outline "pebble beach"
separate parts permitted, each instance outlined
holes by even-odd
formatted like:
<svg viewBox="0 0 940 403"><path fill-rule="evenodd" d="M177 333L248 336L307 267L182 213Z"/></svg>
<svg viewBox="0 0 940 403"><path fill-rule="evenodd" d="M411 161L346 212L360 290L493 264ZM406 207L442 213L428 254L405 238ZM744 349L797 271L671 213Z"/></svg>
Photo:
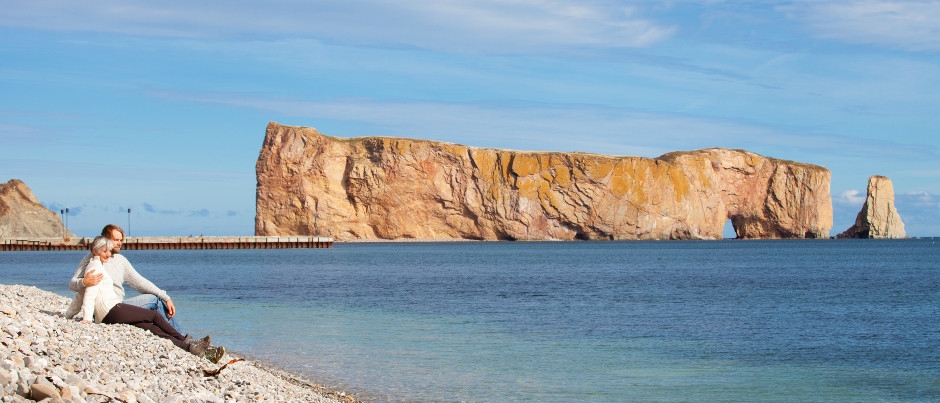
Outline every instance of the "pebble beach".
<svg viewBox="0 0 940 403"><path fill-rule="evenodd" d="M341 392L333 391L270 366L230 352L217 364L193 355L146 331L129 325L84 324L64 318L62 314L71 299L30 286L0 284L0 387L2 391L2 402L46 401L51 402L139 402L143 403L224 402L313 402L321 403L356 402L356 398Z"/></svg>

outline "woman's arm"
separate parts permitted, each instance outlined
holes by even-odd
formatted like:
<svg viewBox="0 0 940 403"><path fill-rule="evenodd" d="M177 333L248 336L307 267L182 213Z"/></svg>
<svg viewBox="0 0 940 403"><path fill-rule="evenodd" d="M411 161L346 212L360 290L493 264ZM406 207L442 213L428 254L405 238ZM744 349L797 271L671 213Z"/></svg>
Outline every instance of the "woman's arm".
<svg viewBox="0 0 940 403"><path fill-rule="evenodd" d="M99 284L85 288L83 298L82 308L83 314L82 323L89 323L94 320L95 302L99 293L99 289L103 285ZM85 270L86 276L95 272L99 273L103 272L103 268L98 256L94 256L89 262Z"/></svg>

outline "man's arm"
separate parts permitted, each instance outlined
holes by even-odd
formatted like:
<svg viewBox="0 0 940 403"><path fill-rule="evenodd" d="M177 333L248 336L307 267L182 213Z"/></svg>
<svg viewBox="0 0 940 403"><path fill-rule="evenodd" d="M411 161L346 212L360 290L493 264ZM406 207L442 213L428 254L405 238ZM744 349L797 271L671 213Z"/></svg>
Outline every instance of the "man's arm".
<svg viewBox="0 0 940 403"><path fill-rule="evenodd" d="M84 292L86 286L83 282L85 269L91 259L93 255L89 252L84 256L82 260L79 264L77 269L75 273L71 279L69 285L69 289L76 292Z"/></svg>
<svg viewBox="0 0 940 403"><path fill-rule="evenodd" d="M142 294L151 294L155 295L166 303L170 298L167 293L139 274L133 267L127 259L120 255L115 255L112 259L119 260L123 273L123 282L127 283L132 288Z"/></svg>
<svg viewBox="0 0 940 403"><path fill-rule="evenodd" d="M166 314L167 318L173 318L174 315L175 317L175 307L171 299L169 297L163 302L166 306L167 310Z"/></svg>

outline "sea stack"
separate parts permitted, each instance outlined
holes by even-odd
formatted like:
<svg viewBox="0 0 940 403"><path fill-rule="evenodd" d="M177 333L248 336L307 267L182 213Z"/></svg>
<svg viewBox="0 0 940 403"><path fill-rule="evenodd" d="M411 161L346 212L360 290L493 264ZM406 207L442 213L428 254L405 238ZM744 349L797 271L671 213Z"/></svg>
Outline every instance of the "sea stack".
<svg viewBox="0 0 940 403"><path fill-rule="evenodd" d="M313 128L284 126L271 122L257 162L256 235L329 235L338 240L395 239L476 240L611 240L722 239L724 226L730 218L738 238L828 238L832 223L829 169L820 166L770 158L746 151L717 148L668 154L655 158L609 156L585 153L523 152L472 147L442 142L382 137L342 139L323 135Z"/></svg>
<svg viewBox="0 0 940 403"><path fill-rule="evenodd" d="M18 179L12 179L8 182L0 185L0 239L24 238L29 239L75 237L71 232L67 231L59 215L43 206L26 184Z"/></svg>
<svg viewBox="0 0 940 403"><path fill-rule="evenodd" d="M835 237L840 238L856 238L887 239L906 238L905 228L895 206L895 199L893 185L889 178L882 176L869 177L866 200L856 218L855 224L844 232Z"/></svg>

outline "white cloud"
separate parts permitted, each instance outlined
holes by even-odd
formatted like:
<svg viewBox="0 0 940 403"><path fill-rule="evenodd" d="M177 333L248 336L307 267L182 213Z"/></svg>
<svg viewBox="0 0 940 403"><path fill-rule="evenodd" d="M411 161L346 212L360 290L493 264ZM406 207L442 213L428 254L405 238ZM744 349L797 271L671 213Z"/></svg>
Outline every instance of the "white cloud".
<svg viewBox="0 0 940 403"><path fill-rule="evenodd" d="M149 213L154 213L164 215L178 215L184 212L181 210L158 209L147 203L143 203L144 210Z"/></svg>
<svg viewBox="0 0 940 403"><path fill-rule="evenodd" d="M940 196L926 192L910 192L902 194L897 194L895 200L898 211L905 225L905 229L908 236L940 236Z"/></svg>
<svg viewBox="0 0 940 403"><path fill-rule="evenodd" d="M857 206L861 206L865 202L866 198L866 194L857 190L848 190L840 193L837 196L833 197L833 202L839 204Z"/></svg>
<svg viewBox="0 0 940 403"><path fill-rule="evenodd" d="M905 204L918 207L919 208L936 210L940 213L940 197L931 194L927 192L909 192L897 197L898 199L903 200Z"/></svg>
<svg viewBox="0 0 940 403"><path fill-rule="evenodd" d="M305 2L286 0L263 2L206 1L202 2L171 1L67 2L38 0L5 4L0 20L0 26L59 31L98 32L150 36L194 38L239 38L304 37L345 44L406 46L451 51L499 53L538 51L562 46L585 47L630 47L647 46L674 34L675 27L661 25L640 16L635 8L621 6L612 1L526 0L485 0L470 2L459 0L439 0L427 2L398 2L379 0Z"/></svg>
<svg viewBox="0 0 940 403"><path fill-rule="evenodd" d="M611 47L631 47L646 46L668 37L676 30L672 27L659 26L652 21L637 17L636 9L595 2L545 1L535 0L494 0L470 2L455 0L418 3L411 3L414 14L426 16L425 21L440 21L432 24L437 33L449 36L448 40L458 43L465 37L477 43L464 45L476 46L480 43L498 47L561 45Z"/></svg>
<svg viewBox="0 0 940 403"><path fill-rule="evenodd" d="M940 236L940 196L925 192L908 192L895 195L895 205L904 224L907 235L913 237ZM839 233L851 226L864 203L866 195L856 190L849 190L833 196L833 204L834 222L833 233Z"/></svg>
<svg viewBox="0 0 940 403"><path fill-rule="evenodd" d="M659 113L589 104L552 104L528 102L480 103L467 102L389 101L370 99L341 99L312 101L271 97L260 94L210 93L201 94L160 91L149 95L178 101L225 105L261 111L283 124L316 126L327 134L341 137L388 136L425 139L465 144L471 146L543 151L577 151L613 155L656 157L668 152L716 147L744 149L770 157L827 165L824 161L836 158L882 158L888 153L895 157L910 160L935 160L935 150L930 147L900 144L887 140L876 140L845 136L788 131L732 119L711 118L671 113ZM330 130L330 125L344 127L342 132Z"/></svg>
<svg viewBox="0 0 940 403"><path fill-rule="evenodd" d="M804 21L815 36L822 38L849 43L874 45L911 51L940 51L940 1L908 1L862 0L860 1L800 1L792 5L779 8L800 20Z"/></svg>

